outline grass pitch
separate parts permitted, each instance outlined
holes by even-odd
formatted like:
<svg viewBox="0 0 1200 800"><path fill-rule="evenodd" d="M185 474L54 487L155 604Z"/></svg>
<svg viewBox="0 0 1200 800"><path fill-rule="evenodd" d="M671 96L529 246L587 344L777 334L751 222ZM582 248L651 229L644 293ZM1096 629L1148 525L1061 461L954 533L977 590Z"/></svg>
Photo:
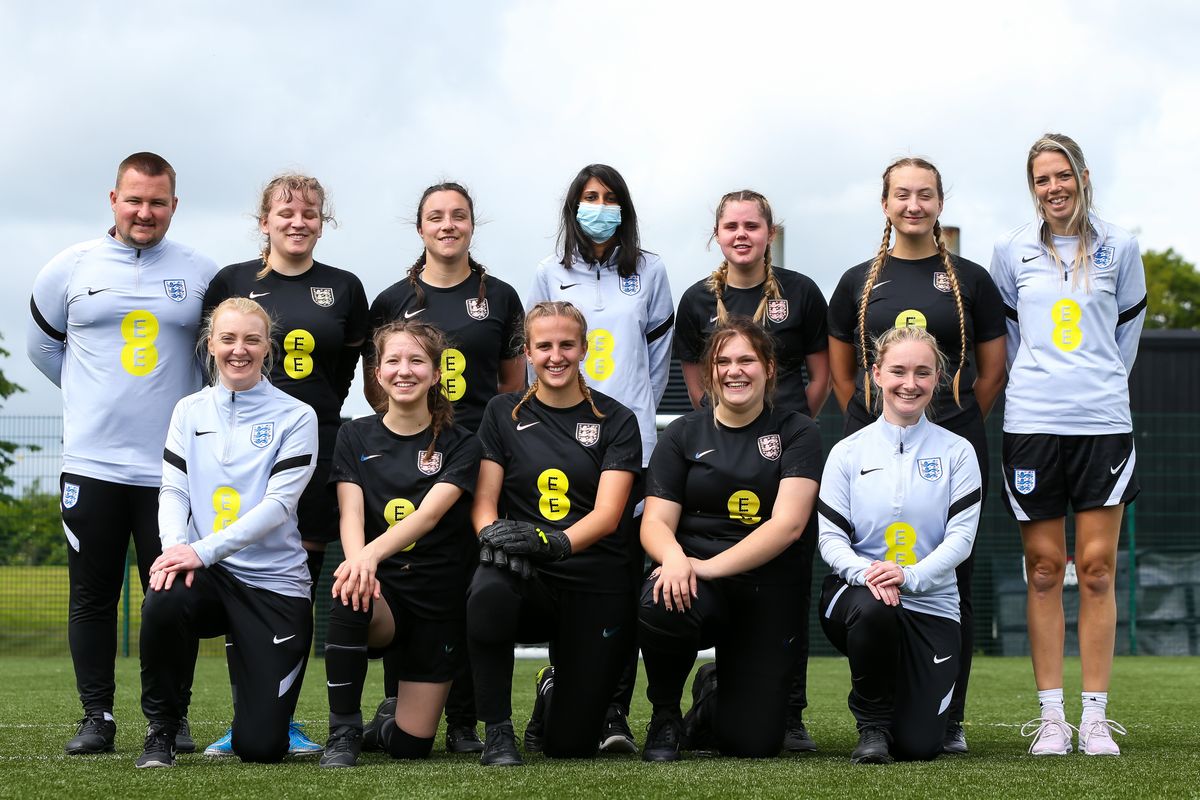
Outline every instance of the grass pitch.
<svg viewBox="0 0 1200 800"><path fill-rule="evenodd" d="M903 797L922 798L999 797L1088 798L1200 797L1200 719L1193 696L1200 663L1196 658L1128 657L1117 659L1110 714L1128 727L1121 758L1029 757L1018 731L1037 706L1028 660L976 657L966 730L972 754L928 763L854 767L847 759L856 739L845 699L850 683L843 659L819 658L811 661L807 723L821 750L817 755L750 761L720 758L688 758L675 765L644 764L635 756L603 756L593 761L556 761L530 755L524 768L481 768L473 757L447 755L440 734L429 762L396 763L379 754L366 754L354 770L319 770L313 758L269 766L242 765L238 760L183 756L175 770L135 770L132 760L140 753L144 724L138 709L138 660L118 659L117 753L98 756L64 756L62 748L79 714L69 658L0 658L0 797L40 798L107 797L267 797L596 798L838 797L843 798ZM223 659L203 656L198 664L191 721L200 748L223 733L230 714L228 677ZM312 662L297 714L315 740L325 739L327 710L321 661ZM518 660L514 704L518 734L529 713L536 662ZM640 742L649 713L640 683L631 720ZM365 704L369 715L381 686L377 664L372 664ZM1067 684L1068 718L1079 718L1078 679ZM1068 660L1067 675L1078 675L1078 661Z"/></svg>

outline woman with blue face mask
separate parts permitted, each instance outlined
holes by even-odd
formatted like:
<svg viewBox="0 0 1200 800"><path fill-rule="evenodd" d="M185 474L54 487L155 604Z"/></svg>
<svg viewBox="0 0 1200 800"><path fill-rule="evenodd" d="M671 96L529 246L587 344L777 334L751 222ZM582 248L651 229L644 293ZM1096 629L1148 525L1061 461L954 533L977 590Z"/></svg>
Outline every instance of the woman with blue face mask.
<svg viewBox="0 0 1200 800"><path fill-rule="evenodd" d="M657 255L641 249L637 215L625 180L613 167L594 163L580 170L566 191L560 217L557 250L538 265L532 286L525 296L527 310L542 301L568 301L583 312L588 321L587 357L581 366L585 382L631 409L638 420L642 441L643 466L648 464L656 442L655 413L667 385L673 337L674 305L665 267ZM630 665L613 699L601 738L601 749L611 752L637 752L627 721L636 667L636 649L630 653ZM540 722L536 708L526 740L526 748L538 748ZM639 550L631 561L639 570L634 585L640 584L642 559L637 534L626 537ZM547 669L538 674L545 678L552 674ZM632 523L640 525L640 514Z"/></svg>

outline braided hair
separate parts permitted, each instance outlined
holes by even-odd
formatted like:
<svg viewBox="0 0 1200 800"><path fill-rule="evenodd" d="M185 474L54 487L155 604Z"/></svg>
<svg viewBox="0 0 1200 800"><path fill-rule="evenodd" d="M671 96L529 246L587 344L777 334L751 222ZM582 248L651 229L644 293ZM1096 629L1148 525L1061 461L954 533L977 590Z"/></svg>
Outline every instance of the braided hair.
<svg viewBox="0 0 1200 800"><path fill-rule="evenodd" d="M267 183L262 192L257 217L260 224L265 223L275 202L288 203L297 195L318 206L322 223L329 223L335 227L337 223L327 199L325 189L316 178L288 171L277 176ZM271 248L269 233L260 254L262 266L255 276L256 280L261 280L271 273L271 268L268 262Z"/></svg>
<svg viewBox="0 0 1200 800"><path fill-rule="evenodd" d="M860 366L866 376L863 382L865 405L870 412L872 408L872 395L869 371L870 366L866 315L870 295L890 257L890 246L893 227L891 220L885 216L885 226L879 248L867 271L859 303L857 315ZM960 286L954 264L943 239L940 221L935 221L933 232L934 243L947 275L954 298L960 333L960 355L957 368L952 381L953 396L955 403L961 407L959 392L961 372L967 357L967 345L965 313ZM944 190L941 176L935 165L925 159L917 157L906 157L893 162L883 171L881 200L885 203L890 192L891 173L898 168L913 167L929 171L934 175L938 201L944 201Z"/></svg>
<svg viewBox="0 0 1200 800"><path fill-rule="evenodd" d="M443 333L436 327L426 323L404 320L388 322L380 327L373 333L373 345L378 358L382 358L385 347L389 340L395 336L405 334L411 337L435 366L440 365L447 345ZM438 435L452 425L454 415L453 404L447 396L440 382L435 382L427 392L427 406L432 418L432 435L430 443L424 454L424 459L429 459L435 451Z"/></svg>
<svg viewBox="0 0 1200 800"><path fill-rule="evenodd" d="M756 204L770 233L774 233L775 227L771 206L765 196L755 191L747 189L728 193L721 198L716 211L714 228L709 243L717 236L721 218L727 206L734 202L751 202ZM782 291L772 268L772 254L769 244L764 256L765 280L763 284L763 295L753 315L753 321L758 324L763 324L769 300L782 299ZM724 293L728 278L729 265L727 260L722 260L721 264L710 274L704 286L716 298L717 322L718 326L726 324L729 320L729 315L724 302Z"/></svg>
<svg viewBox="0 0 1200 800"><path fill-rule="evenodd" d="M452 191L461 195L466 201L470 213L472 228L476 222L473 200L466 188L457 182L442 182L425 188L418 205L416 227L419 233L422 226L422 218L425 204L429 197L437 192ZM416 309L425 309L426 301L425 293L418 279L427 262L428 256L427 250L423 249L407 272L407 278L417 300ZM478 300L483 301L486 296L485 284L486 278L486 268L472 257L468 251L467 258L470 270L479 276Z"/></svg>
<svg viewBox="0 0 1200 800"><path fill-rule="evenodd" d="M524 334L526 342L526 351L528 355L531 338L530 334L533 322L539 319L553 317L561 317L569 319L578 325L580 342L587 343L587 325L585 317L576 306L566 301L544 301L536 304L528 311L525 317ZM597 407L581 371L577 371L577 379L580 390L584 398L589 404L594 415L599 419L605 416ZM511 413L512 420L517 422L520 409L536 393L539 386L539 380L535 377L531 384Z"/></svg>

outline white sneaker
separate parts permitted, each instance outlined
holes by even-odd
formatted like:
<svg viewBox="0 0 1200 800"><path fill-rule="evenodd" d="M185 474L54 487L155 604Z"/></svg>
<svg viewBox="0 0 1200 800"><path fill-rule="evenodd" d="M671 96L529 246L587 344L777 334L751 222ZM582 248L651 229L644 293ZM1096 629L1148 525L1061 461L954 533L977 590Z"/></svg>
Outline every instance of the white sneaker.
<svg viewBox="0 0 1200 800"><path fill-rule="evenodd" d="M1080 750L1087 755L1097 755L1116 756L1120 755L1120 749L1112 735L1114 731L1122 736L1126 734L1124 727L1112 720L1100 717L1096 717L1089 719L1084 717L1078 729Z"/></svg>
<svg viewBox="0 0 1200 800"><path fill-rule="evenodd" d="M1046 710L1042 716L1029 721L1021 727L1021 736L1034 738L1027 752L1035 756L1050 755L1066 755L1072 751L1072 731L1075 727L1066 722L1061 712Z"/></svg>

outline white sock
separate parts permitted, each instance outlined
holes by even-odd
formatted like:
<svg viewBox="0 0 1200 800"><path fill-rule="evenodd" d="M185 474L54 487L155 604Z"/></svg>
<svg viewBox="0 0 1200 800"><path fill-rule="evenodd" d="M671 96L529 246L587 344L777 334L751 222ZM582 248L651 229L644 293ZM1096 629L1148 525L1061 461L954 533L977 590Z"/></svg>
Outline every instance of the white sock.
<svg viewBox="0 0 1200 800"><path fill-rule="evenodd" d="M1052 716L1065 720L1064 700L1062 687L1056 689L1038 691L1038 699L1043 717Z"/></svg>
<svg viewBox="0 0 1200 800"><path fill-rule="evenodd" d="M1082 704L1083 708L1082 717L1085 719L1102 719L1106 718L1106 707L1108 696L1108 692L1082 692Z"/></svg>

